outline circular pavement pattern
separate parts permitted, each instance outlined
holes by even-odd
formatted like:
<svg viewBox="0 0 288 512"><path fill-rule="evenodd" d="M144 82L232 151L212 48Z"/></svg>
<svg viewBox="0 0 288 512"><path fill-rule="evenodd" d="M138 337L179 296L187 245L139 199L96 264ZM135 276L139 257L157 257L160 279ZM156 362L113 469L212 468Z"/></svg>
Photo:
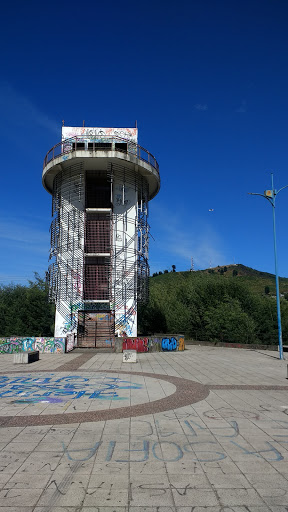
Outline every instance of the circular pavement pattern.
<svg viewBox="0 0 288 512"><path fill-rule="evenodd" d="M23 382L28 379L30 375L20 376L1 376L2 382L0 398L6 400L6 415L0 416L0 427L19 427L26 426L68 424L82 422L93 422L141 416L176 409L205 399L209 393L209 387L193 381L176 377L160 374L111 370L100 371L82 370L78 369L77 373L82 375L59 376L57 370L45 375L45 372L36 372L42 375L37 377L33 373L33 382L28 382L28 387L23 386ZM89 410L82 412L65 412L53 414L34 414L28 415L26 410L22 416L20 410L16 416L9 415L10 405L21 404L27 405L38 403L45 404L49 407L72 398L74 399L83 397L99 399L103 404L103 399L110 404L113 403L113 407L98 409L99 403L97 399L97 410ZM44 386L45 398L41 395L26 393L31 384ZM162 394L169 394L163 398L154 399L156 386L160 386ZM139 396L132 390L147 389L146 398ZM131 392L133 405L124 406L125 400L130 401ZM5 396L5 387L8 383L7 379L11 379ZM137 376L138 380L129 379L132 376ZM146 384L140 383L143 378ZM112 374L118 376L112 378ZM99 383L95 387L95 382ZM49 385L51 391L49 395Z"/></svg>

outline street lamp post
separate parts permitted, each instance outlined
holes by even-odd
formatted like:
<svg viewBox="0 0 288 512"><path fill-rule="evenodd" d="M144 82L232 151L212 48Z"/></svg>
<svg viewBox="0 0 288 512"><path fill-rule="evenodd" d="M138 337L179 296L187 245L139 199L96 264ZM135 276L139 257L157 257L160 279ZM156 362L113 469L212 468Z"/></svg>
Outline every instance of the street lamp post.
<svg viewBox="0 0 288 512"><path fill-rule="evenodd" d="M265 190L264 194L256 193L248 193L251 195L258 195L263 197L269 201L272 206L273 218L273 226L274 248L275 271L276 289L277 312L278 330L279 352L279 358L284 359L283 355L282 332L281 319L280 300L279 283L278 268L277 257L276 234L275 211L275 203L277 194L283 189L288 187L287 185L278 190L278 191L274 189L273 177L273 173L271 173L271 190Z"/></svg>

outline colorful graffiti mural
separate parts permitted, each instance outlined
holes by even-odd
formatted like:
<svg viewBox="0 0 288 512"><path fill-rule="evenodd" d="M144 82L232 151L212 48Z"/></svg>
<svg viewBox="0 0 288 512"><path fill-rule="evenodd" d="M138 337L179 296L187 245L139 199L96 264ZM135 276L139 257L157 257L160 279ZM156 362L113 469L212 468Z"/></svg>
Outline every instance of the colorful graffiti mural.
<svg viewBox="0 0 288 512"><path fill-rule="evenodd" d="M180 336L178 341L179 343L178 351L179 349L179 351L183 351L185 350L185 346L184 337Z"/></svg>
<svg viewBox="0 0 288 512"><path fill-rule="evenodd" d="M132 306L128 308L122 307L119 308L115 307L115 332L119 332L121 336L128 336L129 338L133 338L133 332L136 328L136 309ZM123 313L123 309L125 310Z"/></svg>
<svg viewBox="0 0 288 512"><path fill-rule="evenodd" d="M161 343L162 349L162 351L175 351L177 348L177 341L174 336L170 338L163 338Z"/></svg>
<svg viewBox="0 0 288 512"><path fill-rule="evenodd" d="M62 129L62 140L63 140L77 136L78 137L83 137L83 140L92 140L96 137L100 137L103 142L103 136L112 137L114 136L130 140L137 143L138 136L138 132L137 128L114 128L92 127L77 127L63 126ZM107 141L112 140L108 138Z"/></svg>
<svg viewBox="0 0 288 512"><path fill-rule="evenodd" d="M92 310L99 311L110 311L110 305L107 303L103 303L81 302L70 305L70 313L65 316L64 321L62 328L63 333L67 333L74 330L77 330L78 320L78 310L85 311L94 311Z"/></svg>
<svg viewBox="0 0 288 512"><path fill-rule="evenodd" d="M0 354L8 353L9 354L26 351L38 350L41 353L65 353L66 343L66 338L42 337L12 337L8 338L0 338Z"/></svg>
<svg viewBox="0 0 288 512"><path fill-rule="evenodd" d="M185 351L185 345L184 336L180 335L171 335L166 337L156 337L142 338L124 337L122 344L122 350L137 350L137 352L148 352L171 351Z"/></svg>
<svg viewBox="0 0 288 512"><path fill-rule="evenodd" d="M124 338L123 345L123 350L135 350L138 352L148 352L148 339L146 338Z"/></svg>

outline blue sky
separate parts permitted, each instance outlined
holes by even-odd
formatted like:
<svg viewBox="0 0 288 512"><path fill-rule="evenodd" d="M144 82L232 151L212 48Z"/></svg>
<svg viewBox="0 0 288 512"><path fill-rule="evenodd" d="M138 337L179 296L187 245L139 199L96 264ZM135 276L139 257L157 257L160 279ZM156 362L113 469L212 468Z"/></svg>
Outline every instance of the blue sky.
<svg viewBox="0 0 288 512"><path fill-rule="evenodd" d="M168 269L174 264L177 270L189 270L192 256L195 268L241 263L263 271L274 273L272 209L264 198L248 196L247 192L261 192L270 187L270 173L274 172L275 189L288 185L288 156L287 152L288 120L288 37L287 33L288 5L286 0L232 1L213 0L150 2L92 2L85 4L72 1L41 3L32 1L27 3L17 1L3 5L1 12L0 134L1 138L0 283L23 282L36 271L42 274L47 270L50 240L51 198L41 185L42 162L47 151L60 140L62 120L69 126L85 126L133 127L137 118L139 133L139 143L155 155L160 165L161 191L150 203L151 242L150 247L151 272ZM287 187L277 198L276 216L279 274L288 277Z"/></svg>

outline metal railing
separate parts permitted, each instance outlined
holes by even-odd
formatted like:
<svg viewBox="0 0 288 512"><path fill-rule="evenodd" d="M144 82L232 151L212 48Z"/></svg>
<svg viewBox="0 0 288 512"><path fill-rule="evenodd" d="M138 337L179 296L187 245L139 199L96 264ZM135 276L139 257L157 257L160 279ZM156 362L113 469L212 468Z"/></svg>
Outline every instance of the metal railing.
<svg viewBox="0 0 288 512"><path fill-rule="evenodd" d="M118 151L123 153L130 154L150 164L157 172L159 175L159 166L154 156L144 148L137 144L129 140L116 137L115 136L95 137L88 138L81 136L77 136L61 141L48 151L44 159L44 167L49 163L60 156L67 155L75 151L85 151L89 152L106 151Z"/></svg>

